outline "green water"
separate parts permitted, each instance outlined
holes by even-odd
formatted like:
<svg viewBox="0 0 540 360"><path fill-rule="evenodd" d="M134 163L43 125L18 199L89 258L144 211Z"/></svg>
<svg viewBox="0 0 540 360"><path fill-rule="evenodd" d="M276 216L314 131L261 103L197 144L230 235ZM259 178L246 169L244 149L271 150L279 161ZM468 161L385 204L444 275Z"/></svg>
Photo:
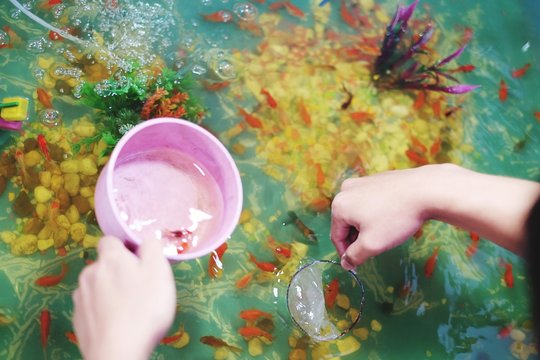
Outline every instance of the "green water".
<svg viewBox="0 0 540 360"><path fill-rule="evenodd" d="M533 336L523 325L530 318L527 279L523 260L483 239L471 262L463 255L469 241L468 234L436 222L426 227L422 240L411 241L366 263L357 271L367 291L364 315L357 326L370 328L369 338L361 342L361 350L342 358L358 359L512 359L510 337L498 339L499 329L511 323L526 333L528 344ZM426 1L422 2L416 15L431 14L438 29L451 33L463 26L474 28L474 39L458 63L473 63L477 68L474 72L460 76L464 83L481 84L481 88L468 96L463 106L464 143L472 146L473 151L457 153L461 164L480 171L535 180L540 179L540 124L533 116L533 111L540 111L540 71L538 58L540 54L540 6L534 1ZM249 358L247 344L236 332L244 323L237 315L243 309L254 307L276 314L275 340L259 358L272 359L286 358L289 351L288 336L294 327L283 306L283 285L271 283L253 284L245 291L234 290L234 282L253 267L247 260L247 250L267 260L271 256L262 233L250 234L240 225L231 237L224 259L224 276L218 280L207 277L208 257L174 265L179 309L173 329L183 323L191 338L190 344L181 350L160 344L152 358L212 359L215 350L198 342L201 336L213 335L245 350L238 358ZM15 320L9 325L0 325L0 359L70 359L81 358L77 349L63 334L71 329L72 302L71 295L84 262L80 257L81 248L74 248L62 260L51 251L24 257L14 257L5 243L0 243L0 312ZM334 250L328 238L330 219L329 212L315 213L307 210L287 184L295 176L288 174L285 181L277 181L264 172L264 164L251 148L244 155L234 155L242 176L245 197L244 208L253 211L257 220L281 242L301 242L302 236L294 226L283 226L288 210L295 210L320 239L318 245L309 245L308 258L333 258ZM171 51L188 36L193 36L202 50L214 43L225 49L255 49L258 40L237 29L202 22L198 14L233 7L234 1L184 1L176 3L167 51ZM0 96L24 96L31 99L39 82L32 76L36 54L21 48L0 49ZM198 94L212 114L203 123L218 135L241 120L227 111L237 105L229 99L198 89ZM0 5L0 27L9 24L25 40L47 34L42 28L23 16L12 18L13 7L5 0ZM55 94L54 106L62 111L66 124L85 113L94 116L91 110L79 104L72 97ZM52 288L40 288L33 285L37 274L56 273L65 258L70 268L64 282ZM44 306L53 314L46 356L40 342L39 315ZM435 245L443 245L434 275L428 280L423 275L423 264ZM503 285L500 258L514 263L515 285L511 290ZM330 1L332 24L343 31L353 33L343 26L339 17L339 1ZM501 103L498 99L498 84L503 78L511 89L508 101ZM526 63L533 64L526 77L513 80L510 71ZM13 230L15 219L5 212L0 218L0 230ZM408 280L413 284L413 291L404 297L397 296L400 287ZM311 26L308 1L293 1L309 14L303 26ZM384 0L380 5L391 13L396 3ZM528 139L521 150L515 151L515 144L527 135ZM372 319L382 324L381 332L371 331ZM0 208L9 208L6 191L1 199ZM244 134L246 141L253 143L257 138L251 134ZM7 142L8 132L1 132L2 139ZM263 13L268 5L257 5ZM157 29L151 36L163 36ZM387 291L388 287L396 288L393 294ZM225 144L231 146L227 138L223 137ZM36 119L32 110L29 119ZM277 289L277 299L272 292Z"/></svg>

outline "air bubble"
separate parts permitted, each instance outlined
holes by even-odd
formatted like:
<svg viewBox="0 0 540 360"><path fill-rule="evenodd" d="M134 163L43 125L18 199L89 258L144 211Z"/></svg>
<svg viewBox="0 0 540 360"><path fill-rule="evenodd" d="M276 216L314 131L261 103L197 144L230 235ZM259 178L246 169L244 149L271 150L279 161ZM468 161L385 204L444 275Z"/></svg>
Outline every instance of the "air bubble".
<svg viewBox="0 0 540 360"><path fill-rule="evenodd" d="M8 34L5 31L1 30L0 31L0 46L3 46L8 44L10 40L10 38Z"/></svg>
<svg viewBox="0 0 540 360"><path fill-rule="evenodd" d="M38 116L41 123L46 126L50 127L54 127L60 125L62 121L61 117L61 113L57 110L53 109L45 109L40 112Z"/></svg>
<svg viewBox="0 0 540 360"><path fill-rule="evenodd" d="M204 75L207 71L207 70L204 66L200 65L195 65L192 70L192 73L196 75Z"/></svg>
<svg viewBox="0 0 540 360"><path fill-rule="evenodd" d="M241 2L243 3L238 3L234 5L233 10L236 15L243 21L249 22L253 21L257 18L258 12L257 8L252 4L248 2Z"/></svg>
<svg viewBox="0 0 540 360"><path fill-rule="evenodd" d="M45 52L46 48L50 47L50 43L43 37L39 37L41 38L36 38L29 40L26 47L29 52L34 53L41 53Z"/></svg>
<svg viewBox="0 0 540 360"><path fill-rule="evenodd" d="M32 74L35 79L38 80L43 80L45 76L45 70L41 68L37 67L32 70Z"/></svg>

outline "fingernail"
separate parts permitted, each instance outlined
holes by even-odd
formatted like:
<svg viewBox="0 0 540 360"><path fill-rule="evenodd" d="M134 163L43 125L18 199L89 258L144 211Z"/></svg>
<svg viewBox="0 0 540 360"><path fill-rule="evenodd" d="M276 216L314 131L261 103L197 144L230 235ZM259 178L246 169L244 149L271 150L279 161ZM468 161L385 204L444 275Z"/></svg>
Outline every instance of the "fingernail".
<svg viewBox="0 0 540 360"><path fill-rule="evenodd" d="M341 266L346 270L350 271L355 269L355 266L350 263L346 254L342 254L344 255L341 258Z"/></svg>

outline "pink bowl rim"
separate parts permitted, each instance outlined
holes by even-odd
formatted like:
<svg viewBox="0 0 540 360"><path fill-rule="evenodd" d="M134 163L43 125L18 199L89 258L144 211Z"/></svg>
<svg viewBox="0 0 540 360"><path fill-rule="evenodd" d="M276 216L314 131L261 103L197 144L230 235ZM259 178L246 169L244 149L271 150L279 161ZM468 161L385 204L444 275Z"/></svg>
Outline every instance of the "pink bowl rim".
<svg viewBox="0 0 540 360"><path fill-rule="evenodd" d="M149 127L165 124L173 124L190 128L200 133L210 140L225 156L234 173L235 185L236 191L238 195L238 199L234 215L232 219L219 234L221 237L214 248L210 249L206 248L198 249L174 256L166 255L169 260L177 262L178 261L188 260L204 256L217 248L227 241L236 227L240 218L243 202L243 192L240 174L235 162L230 153L217 137L199 125L193 123L183 119L163 117L146 120L131 129L122 137L113 150L107 164L106 172L106 193L112 195L113 183L113 173L118 157L125 145L130 139L143 130ZM140 243L136 241L137 237L119 217L119 211L115 202L113 196L107 196L106 200L109 204L112 211L123 231L128 235L129 239L121 239L130 241L138 246Z"/></svg>

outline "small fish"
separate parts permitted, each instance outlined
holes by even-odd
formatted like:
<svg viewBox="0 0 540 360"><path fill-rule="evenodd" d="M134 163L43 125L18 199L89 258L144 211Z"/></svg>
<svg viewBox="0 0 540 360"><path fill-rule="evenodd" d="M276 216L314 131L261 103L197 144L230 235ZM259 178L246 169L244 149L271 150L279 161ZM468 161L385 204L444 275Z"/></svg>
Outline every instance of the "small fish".
<svg viewBox="0 0 540 360"><path fill-rule="evenodd" d="M416 240L420 239L422 237L423 233L423 228L421 227L413 234L413 238Z"/></svg>
<svg viewBox="0 0 540 360"><path fill-rule="evenodd" d="M468 257L472 257L477 251L479 243L480 238L478 234L475 232L469 232L471 242L467 249L466 250L466 254Z"/></svg>
<svg viewBox="0 0 540 360"><path fill-rule="evenodd" d="M245 111L245 110L239 107L237 107L239 112L241 116L243 116L247 124L254 128L262 128L263 125L261 120Z"/></svg>
<svg viewBox="0 0 540 360"><path fill-rule="evenodd" d="M427 278L431 277L435 269L436 264L439 251L439 247L436 247L433 252L431 256L429 257L424 266L424 271L425 275Z"/></svg>
<svg viewBox="0 0 540 360"><path fill-rule="evenodd" d="M213 13L207 14L201 14L202 17L207 21L217 23L228 23L233 21L233 15L230 11L224 10L220 10L222 11L217 11Z"/></svg>
<svg viewBox="0 0 540 360"><path fill-rule="evenodd" d="M341 1L340 13L341 17L344 22L344 23L353 28L357 28L359 24L359 22L348 8L344 0Z"/></svg>
<svg viewBox="0 0 540 360"><path fill-rule="evenodd" d="M429 163L427 158L426 158L424 154L421 154L411 149L407 149L405 153L408 159L415 163L417 165L425 165Z"/></svg>
<svg viewBox="0 0 540 360"><path fill-rule="evenodd" d="M511 76L514 78L519 78L525 75L527 71L530 67L531 65L532 64L528 63L523 66L523 67L512 71Z"/></svg>
<svg viewBox="0 0 540 360"><path fill-rule="evenodd" d="M51 161L50 153L49 152L47 143L44 135L43 134L39 134L37 137L37 142L40 150L44 156L47 161Z"/></svg>
<svg viewBox="0 0 540 360"><path fill-rule="evenodd" d="M432 103L432 110L436 118L440 118L441 116L441 102L440 98L436 100Z"/></svg>
<svg viewBox="0 0 540 360"><path fill-rule="evenodd" d="M261 94L262 94L266 97L267 103L271 108L276 108L277 106L277 102L267 90L263 88L261 88Z"/></svg>
<svg viewBox="0 0 540 360"><path fill-rule="evenodd" d="M51 8L56 5L58 5L62 3L62 0L46 0L40 5L44 8Z"/></svg>
<svg viewBox="0 0 540 360"><path fill-rule="evenodd" d="M328 309L330 309L334 306L337 296L339 292L339 283L337 279L333 279L331 282L324 287L324 294L325 304Z"/></svg>
<svg viewBox="0 0 540 360"><path fill-rule="evenodd" d="M181 339L184 335L185 331L184 330L184 325L180 326L179 330L173 334L169 336L164 337L160 342L161 344L165 344L165 345L174 343Z"/></svg>
<svg viewBox="0 0 540 360"><path fill-rule="evenodd" d="M513 269L512 264L508 262L505 262L504 266L505 266L504 280L507 287L509 288L513 288L514 284Z"/></svg>
<svg viewBox="0 0 540 360"><path fill-rule="evenodd" d="M311 126L312 122L312 121L311 117L303 100L300 100L298 103L298 110L300 114L301 119L303 120L304 124L308 126L308 127Z"/></svg>
<svg viewBox="0 0 540 360"><path fill-rule="evenodd" d="M237 281L235 285L237 289L241 289L246 288L251 281L253 277L253 273L251 272L243 276Z"/></svg>
<svg viewBox="0 0 540 360"><path fill-rule="evenodd" d="M64 278L68 270L68 265L64 262L62 262L62 267L60 273L53 275L49 275L43 276L37 279L35 282L36 285L44 287L48 287L56 285L61 282Z"/></svg>
<svg viewBox="0 0 540 360"><path fill-rule="evenodd" d="M269 10L274 11L281 9L281 8L285 8L288 13L293 16L300 18L304 18L305 15L303 11L299 8L294 5L289 1L277 1L269 5Z"/></svg>
<svg viewBox="0 0 540 360"><path fill-rule="evenodd" d="M363 111L359 111L355 112L349 113L350 119L358 125L362 124L363 123L369 122L373 120L373 114Z"/></svg>
<svg viewBox="0 0 540 360"><path fill-rule="evenodd" d="M288 215L294 223L298 229L302 232L305 237L312 242L317 242L317 238L314 231L309 228L298 218L297 214L293 211L288 211Z"/></svg>
<svg viewBox="0 0 540 360"><path fill-rule="evenodd" d="M415 100L414 105L413 103L413 108L416 110L420 109L424 104L425 102L425 92L423 91L419 91Z"/></svg>
<svg viewBox="0 0 540 360"><path fill-rule="evenodd" d="M261 270L267 272L274 272L277 268L275 264L268 262L259 262L253 254L249 252L248 254L249 256L249 260L253 263Z"/></svg>
<svg viewBox="0 0 540 360"><path fill-rule="evenodd" d="M15 153L15 158L21 172L21 176L23 179L23 183L25 183L24 179L27 179L28 177L28 173L26 169L26 167L24 159L24 153L20 150L16 150Z"/></svg>
<svg viewBox="0 0 540 360"><path fill-rule="evenodd" d="M474 71L476 68L475 66L471 64L466 64L468 65L463 65L458 67L458 68L447 71L450 73L457 73L461 72L466 73Z"/></svg>
<svg viewBox="0 0 540 360"><path fill-rule="evenodd" d="M503 327L499 330L497 337L501 339L505 338L509 336L513 328L513 326L512 325L508 325Z"/></svg>
<svg viewBox="0 0 540 360"><path fill-rule="evenodd" d="M220 339L213 336L204 336L200 338L200 342L206 345L213 346L211 347L218 348L224 347L236 353L241 353L242 349L231 345Z"/></svg>
<svg viewBox="0 0 540 360"><path fill-rule="evenodd" d="M240 312L240 318L244 319L245 320L256 320L262 317L271 319L273 317L272 314L256 309L247 309L249 310L244 310Z"/></svg>
<svg viewBox="0 0 540 360"><path fill-rule="evenodd" d="M341 104L341 109L344 110L348 109L352 102L353 98L353 94L343 85L343 89L347 95L347 97L346 101Z"/></svg>
<svg viewBox="0 0 540 360"><path fill-rule="evenodd" d="M41 342L44 349L47 347L48 338L50 330L50 324L51 318L50 313L47 309L43 309L41 313L40 318L40 324Z"/></svg>
<svg viewBox="0 0 540 360"><path fill-rule="evenodd" d="M255 327L242 327L238 329L239 334L244 337L248 338L259 337L261 336L264 337L270 341L274 340L273 339L272 335L269 333L259 328Z"/></svg>
<svg viewBox="0 0 540 360"><path fill-rule="evenodd" d="M534 117L539 121L540 121L540 111L535 111L534 113Z"/></svg>
<svg viewBox="0 0 540 360"><path fill-rule="evenodd" d="M169 238L171 244L175 246L178 254L182 254L189 249L193 241L193 233L187 229L181 228L183 229L175 230L165 231L165 236Z"/></svg>
<svg viewBox="0 0 540 360"><path fill-rule="evenodd" d="M42 88L38 87L36 90L37 96L38 101L45 107L43 108L49 109L53 108L53 107L50 94L45 90Z"/></svg>
<svg viewBox="0 0 540 360"><path fill-rule="evenodd" d="M211 82L204 80L202 83L203 86L205 90L210 91L218 91L223 89L229 86L231 83L230 81L212 82Z"/></svg>
<svg viewBox="0 0 540 360"><path fill-rule="evenodd" d="M440 137L438 137L433 143L430 148L429 152L432 157L436 157L438 155L442 148L442 141Z"/></svg>
<svg viewBox="0 0 540 360"><path fill-rule="evenodd" d="M268 236L268 242L270 246L273 250L276 256L282 256L286 258L290 258L292 253L290 247L278 244L272 236Z"/></svg>
<svg viewBox="0 0 540 360"><path fill-rule="evenodd" d="M471 27L465 27L463 35L461 41L460 45L462 46L470 42L473 37L474 33Z"/></svg>
<svg viewBox="0 0 540 360"><path fill-rule="evenodd" d="M74 344L78 346L78 340L75 333L72 331L68 331L64 333L66 334L65 335L68 340Z"/></svg>
<svg viewBox="0 0 540 360"><path fill-rule="evenodd" d="M499 100L502 102L506 101L508 97L508 88L504 80L502 80L500 81L499 92Z"/></svg>
<svg viewBox="0 0 540 360"><path fill-rule="evenodd" d="M223 264L221 260L224 254L228 247L227 243L223 243L223 244L213 251L210 256L208 266L208 275L212 278L221 277L223 270Z"/></svg>
<svg viewBox="0 0 540 360"><path fill-rule="evenodd" d="M316 174L316 182L318 187L321 188L324 184L325 180L325 176L321 166L319 163L317 163L315 164Z"/></svg>
<svg viewBox="0 0 540 360"><path fill-rule="evenodd" d="M59 34L58 33L51 30L49 32L49 39L53 41L62 41L63 39L63 37Z"/></svg>

